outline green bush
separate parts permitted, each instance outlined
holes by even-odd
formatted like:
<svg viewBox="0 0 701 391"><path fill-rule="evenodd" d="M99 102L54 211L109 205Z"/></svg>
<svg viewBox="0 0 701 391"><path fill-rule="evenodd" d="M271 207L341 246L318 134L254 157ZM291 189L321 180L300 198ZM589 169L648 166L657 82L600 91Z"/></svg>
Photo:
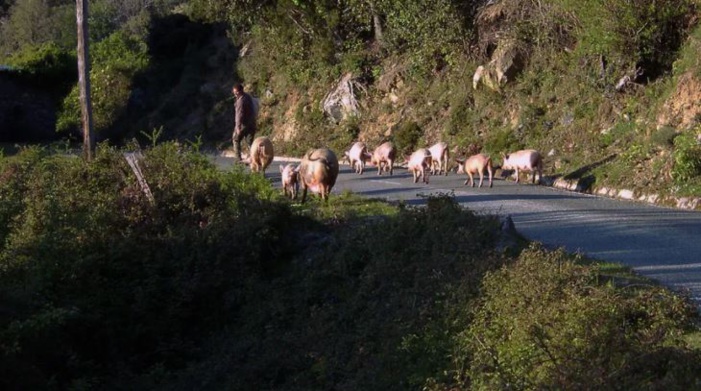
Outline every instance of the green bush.
<svg viewBox="0 0 701 391"><path fill-rule="evenodd" d="M675 128L667 126L653 132L650 140L652 144L662 148L668 149L673 147L675 139L679 134Z"/></svg>
<svg viewBox="0 0 701 391"><path fill-rule="evenodd" d="M38 46L48 43L56 43L63 49L74 48L76 40L75 15L75 6L55 5L50 2L39 0L16 0L9 9L7 17L0 26L0 63L4 62L5 57L21 50L26 46Z"/></svg>
<svg viewBox="0 0 701 391"><path fill-rule="evenodd" d="M523 141L518 138L514 131L507 129L498 129L489 133L485 141L485 150L492 154L507 154L515 150L522 149Z"/></svg>
<svg viewBox="0 0 701 391"><path fill-rule="evenodd" d="M398 157L400 161L403 156L408 156L417 149L417 146L423 134L421 127L416 122L408 121L409 122L404 122L392 133L393 142L398 153Z"/></svg>
<svg viewBox="0 0 701 391"><path fill-rule="evenodd" d="M672 177L677 185L682 185L688 182L701 176L701 146L693 133L683 133L674 139L674 150L673 154L674 160L674 164L672 170Z"/></svg>
<svg viewBox="0 0 701 391"><path fill-rule="evenodd" d="M145 43L134 39L118 31L106 39L94 45L92 50L90 78L91 82L91 92L93 111L94 128L97 133L103 132L110 127L125 110L131 94L134 75L148 66L149 59ZM79 126L81 117L78 86L75 86L64 100L57 119L57 131L67 131L75 129Z"/></svg>
<svg viewBox="0 0 701 391"><path fill-rule="evenodd" d="M160 369L176 370L193 357L201 340L233 320L245 286L265 274L285 247L280 238L289 218L289 207L276 201L277 195L265 179L236 170L222 173L206 157L180 150L172 143L143 152L142 169L155 201L146 198L120 151L101 146L93 162L30 150L4 163L6 180L1 184L0 217L8 223L0 253L0 303L5 310L0 315L0 384L4 389L71 388L86 383L98 388ZM20 180L22 186L7 188Z"/></svg>
<svg viewBox="0 0 701 391"><path fill-rule="evenodd" d="M429 75L433 72L440 72L446 67L456 65L465 43L470 40L471 31L465 27L469 26L467 19L472 11L468 5L464 11L453 1L441 0L431 2L390 0L379 4L380 11L385 17L385 27L387 44L395 54L407 54L410 61L411 72L420 77Z"/></svg>
<svg viewBox="0 0 701 391"><path fill-rule="evenodd" d="M463 365L469 368L461 379L474 390L518 389L692 389L700 384L699 352L688 350L681 337L693 325L695 308L692 303L658 286L644 285L615 287L614 282L603 279L595 267L576 265L576 260L560 251L550 253L538 247L532 247L521 255L515 264L487 276L484 281L483 301L469 329L463 336Z"/></svg>
<svg viewBox="0 0 701 391"><path fill-rule="evenodd" d="M308 105L301 102L295 113L295 122L299 130L294 142L284 148L287 153L292 153L298 155L303 155L309 148L329 147L334 149L347 147L344 145L335 145L332 147L332 142L337 136L335 129L318 104L311 103L311 99L305 101ZM336 154L343 153L339 150L335 150Z"/></svg>
<svg viewBox="0 0 701 391"><path fill-rule="evenodd" d="M479 114L476 110L473 97L466 92L456 94L450 104L450 109L448 121L445 130L446 137L476 138L475 129L479 119Z"/></svg>
<svg viewBox="0 0 701 391"><path fill-rule="evenodd" d="M571 11L580 27L575 30L579 44L578 49L586 53L605 56L609 63L619 65L619 71L628 71L637 66L644 66L647 78L654 78L671 69L675 54L682 44L691 22L689 18L693 13L694 1L685 1L667 0L663 1L643 0L636 2L635 7L626 1L591 0L583 1L561 0L560 3L566 10ZM618 79L622 75L610 75Z"/></svg>
<svg viewBox="0 0 701 391"><path fill-rule="evenodd" d="M356 117L352 117L343 121L337 126L333 130L329 145L339 156L349 149L354 142L358 141L358 136L360 132L360 128Z"/></svg>
<svg viewBox="0 0 701 391"><path fill-rule="evenodd" d="M64 93L77 79L77 61L74 52L60 48L56 43L47 43L35 46L29 45L23 47L7 59L7 64L14 68L29 82L43 88L52 88L58 94Z"/></svg>
<svg viewBox="0 0 701 391"><path fill-rule="evenodd" d="M453 349L451 337L466 321L466 314L478 292L479 282L484 272L499 266L503 260L491 250L498 233L495 219L481 218L462 208L450 196L427 198L425 208L404 207L395 216L337 222L306 230L297 230L308 247L284 274L251 292L252 299L244 310L246 322L226 344L225 364L216 365L217 372L209 376L223 376L221 383L212 384L212 388L259 389L266 384L274 384L277 389L324 389L343 388L359 390L395 389L420 390L427 378L444 379ZM253 349L258 354L244 358L244 352Z"/></svg>

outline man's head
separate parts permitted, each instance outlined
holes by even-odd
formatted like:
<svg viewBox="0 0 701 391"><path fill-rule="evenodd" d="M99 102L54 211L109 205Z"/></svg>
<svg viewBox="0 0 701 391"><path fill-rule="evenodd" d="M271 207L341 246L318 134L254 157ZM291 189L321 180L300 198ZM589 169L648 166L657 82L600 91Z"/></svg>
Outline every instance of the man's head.
<svg viewBox="0 0 701 391"><path fill-rule="evenodd" d="M238 97L239 96L244 92L244 88L242 84L241 83L237 83L233 86L232 91L232 93L236 96Z"/></svg>

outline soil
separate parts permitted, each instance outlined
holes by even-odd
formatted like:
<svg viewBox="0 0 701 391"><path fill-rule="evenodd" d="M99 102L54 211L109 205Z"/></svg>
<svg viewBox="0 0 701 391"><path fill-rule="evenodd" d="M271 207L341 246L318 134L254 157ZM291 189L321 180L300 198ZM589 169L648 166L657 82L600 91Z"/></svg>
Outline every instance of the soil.
<svg viewBox="0 0 701 391"><path fill-rule="evenodd" d="M680 129L689 129L701 122L701 79L689 71L678 78L676 88L666 101L660 110L657 120L658 127L665 126L673 126Z"/></svg>

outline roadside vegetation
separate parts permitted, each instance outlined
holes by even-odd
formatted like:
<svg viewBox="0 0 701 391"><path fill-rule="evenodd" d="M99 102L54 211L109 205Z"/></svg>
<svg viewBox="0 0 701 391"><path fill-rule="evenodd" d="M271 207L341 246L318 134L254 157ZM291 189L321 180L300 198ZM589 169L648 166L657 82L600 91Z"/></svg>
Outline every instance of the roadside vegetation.
<svg viewBox="0 0 701 391"><path fill-rule="evenodd" d="M692 343L699 334L695 306L685 299L609 265L604 268L558 251L547 251L535 245L525 247L502 233L498 219L464 210L448 195L428 197L424 207L392 205L347 194L333 197L327 205L314 198L307 206L288 202L267 180L239 169L221 171L192 148L168 143L143 150L131 144L141 155L140 164L154 199L145 195L119 149L102 145L91 163L45 148L30 147L0 161L0 236L0 383L3 389L384 389L495 389L588 388L594 380L601 388L648 389L693 389L701 386L701 347Z"/></svg>

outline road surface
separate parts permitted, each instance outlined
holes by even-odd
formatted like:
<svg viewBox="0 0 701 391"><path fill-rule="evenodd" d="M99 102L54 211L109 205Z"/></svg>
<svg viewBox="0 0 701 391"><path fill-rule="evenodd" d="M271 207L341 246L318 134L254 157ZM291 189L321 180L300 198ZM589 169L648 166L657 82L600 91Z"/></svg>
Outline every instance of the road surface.
<svg viewBox="0 0 701 391"><path fill-rule="evenodd" d="M403 200L408 204L420 205L426 202L425 195L452 192L460 204L478 213L504 215L510 215L517 231L528 239L541 242L549 247L563 247L570 252L580 252L597 259L625 264L644 276L654 279L675 290L688 290L692 298L701 306L701 213L606 198L526 183L516 184L512 181L495 180L493 188L471 188L463 185L467 175L431 176L429 185L414 182L406 169L396 168L393 176L377 176L373 166L361 176L352 172L349 166L342 165L338 180L331 194L349 190L360 195L391 200ZM278 187L281 181L277 161L267 171L269 177ZM216 164L224 168L231 165L231 160L219 157Z"/></svg>

